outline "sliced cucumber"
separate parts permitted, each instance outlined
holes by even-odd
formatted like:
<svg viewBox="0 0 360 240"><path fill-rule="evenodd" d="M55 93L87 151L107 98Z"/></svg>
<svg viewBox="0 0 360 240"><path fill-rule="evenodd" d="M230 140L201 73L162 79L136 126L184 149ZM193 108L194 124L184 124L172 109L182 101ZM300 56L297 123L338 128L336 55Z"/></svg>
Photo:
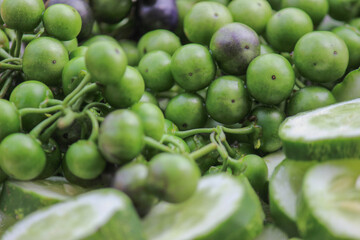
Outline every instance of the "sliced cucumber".
<svg viewBox="0 0 360 240"><path fill-rule="evenodd" d="M202 178L194 195L188 201L178 204L171 204L162 202L155 206L145 218L143 222L145 228L145 232L148 240L208 240L212 239L233 240L252 240L262 231L264 215L260 202L256 194L245 177L241 176L237 178L224 174L214 174Z"/></svg>
<svg viewBox="0 0 360 240"><path fill-rule="evenodd" d="M81 187L68 183L64 178L58 177L53 177L46 180L39 180L30 182L20 181L8 181L4 183L3 189L0 198L0 210L4 213L18 220L22 219L27 215L40 208L54 204L64 200L72 196L85 192L87 190Z"/></svg>
<svg viewBox="0 0 360 240"><path fill-rule="evenodd" d="M142 240L144 239L140 220L135 211L128 197L121 192L113 189L101 189L80 195L80 196L35 212L22 220L6 231L1 240L86 240Z"/></svg>
<svg viewBox="0 0 360 240"><path fill-rule="evenodd" d="M297 223L300 231L306 240L360 240L360 164L358 159L354 160L345 160L333 161L320 164L313 167L307 172L304 178L302 189L302 195L299 207Z"/></svg>
<svg viewBox="0 0 360 240"><path fill-rule="evenodd" d="M264 159L264 160L267 165L268 169L268 179L270 179L276 167L285 159L285 155L283 151L281 150L276 152L268 154L262 158Z"/></svg>
<svg viewBox="0 0 360 240"><path fill-rule="evenodd" d="M326 107L303 113L288 118L284 121L279 130L279 135L283 143L283 147L286 157L295 160L316 160L320 161L333 159L354 158L360 158L360 99L344 102Z"/></svg>
<svg viewBox="0 0 360 240"><path fill-rule="evenodd" d="M305 173L310 167L314 165L314 162L310 161L298 161L290 160L286 159L276 168L270 180L269 189L269 193L270 209L271 215L276 224L282 229L290 236L298 236L298 232L296 224L297 215L296 214L297 210L298 198L301 191L301 187L303 178Z"/></svg>
<svg viewBox="0 0 360 240"><path fill-rule="evenodd" d="M16 219L10 216L5 214L1 211L0 212L0 237L2 236L7 229L15 223L16 223Z"/></svg>
<svg viewBox="0 0 360 240"><path fill-rule="evenodd" d="M280 229L275 226L275 225L270 224L265 226L261 234L256 237L255 240L288 240L288 236Z"/></svg>

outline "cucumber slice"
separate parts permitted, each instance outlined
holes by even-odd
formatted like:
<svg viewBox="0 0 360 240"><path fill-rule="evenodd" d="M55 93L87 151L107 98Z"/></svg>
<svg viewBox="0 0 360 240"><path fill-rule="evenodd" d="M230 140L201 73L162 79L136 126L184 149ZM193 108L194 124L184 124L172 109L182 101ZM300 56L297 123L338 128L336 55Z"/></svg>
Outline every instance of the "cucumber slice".
<svg viewBox="0 0 360 240"><path fill-rule="evenodd" d="M16 219L10 216L5 214L1 211L0 212L0 237L2 236L7 229L15 223L16 223Z"/></svg>
<svg viewBox="0 0 360 240"><path fill-rule="evenodd" d="M288 236L280 229L275 226L275 225L270 224L265 226L261 234L256 237L255 240L288 240Z"/></svg>
<svg viewBox="0 0 360 240"><path fill-rule="evenodd" d="M30 182L20 181L8 181L4 183L3 189L0 198L0 210L4 213L18 220L22 219L27 215L40 208L54 204L64 200L72 196L85 192L87 190L81 187L68 183L64 178L58 177L53 177L46 180L39 180Z"/></svg>
<svg viewBox="0 0 360 240"><path fill-rule="evenodd" d="M271 215L275 223L282 229L290 236L298 236L298 232L296 222L297 214L296 216L298 198L301 191L301 187L303 178L305 173L310 167L314 165L314 162L306 161L295 161L286 159L276 168L270 180L269 187L269 193L270 209Z"/></svg>
<svg viewBox="0 0 360 240"><path fill-rule="evenodd" d="M101 189L86 193L69 200L35 212L22 220L6 231L1 240L86 240L142 240L144 239L140 220L135 211L128 197L122 192L112 189Z"/></svg>
<svg viewBox="0 0 360 240"><path fill-rule="evenodd" d="M268 179L270 179L276 167L285 159L285 155L283 151L281 150L276 152L268 154L267 155L263 157L263 159L267 165L268 169Z"/></svg>
<svg viewBox="0 0 360 240"><path fill-rule="evenodd" d="M161 202L153 208L143 221L146 236L148 240L182 240L186 239L197 240L208 240L212 239L233 240L252 240L262 231L264 215L259 199L244 175L237 178L224 174L215 174L203 177L199 183L198 188L194 195L188 200L179 204L170 204L165 202Z"/></svg>
<svg viewBox="0 0 360 240"><path fill-rule="evenodd" d="M360 240L360 164L358 159L354 160L342 160L323 163L315 166L307 172L304 178L302 189L302 195L298 211L298 219L297 221L299 230L306 240Z"/></svg>
<svg viewBox="0 0 360 240"><path fill-rule="evenodd" d="M279 135L283 143L283 149L287 158L298 160L316 160L320 161L333 159L354 158L360 158L360 99L344 102L326 107L303 113L287 118L280 127L279 131Z"/></svg>

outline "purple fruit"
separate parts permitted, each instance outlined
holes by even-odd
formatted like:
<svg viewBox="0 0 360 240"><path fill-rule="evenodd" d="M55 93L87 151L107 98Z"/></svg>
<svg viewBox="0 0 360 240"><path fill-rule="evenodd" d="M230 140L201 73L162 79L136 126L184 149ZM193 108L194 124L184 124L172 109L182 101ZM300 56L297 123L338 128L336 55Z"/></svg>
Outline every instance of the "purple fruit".
<svg viewBox="0 0 360 240"><path fill-rule="evenodd" d="M228 74L239 75L245 74L247 68L251 61L256 57L260 55L260 44L258 36L256 32L246 25L239 23L231 23L224 26L217 31L212 37L210 44L210 48L213 56L219 65L220 69Z"/></svg>
<svg viewBox="0 0 360 240"><path fill-rule="evenodd" d="M139 0L138 5L138 16L142 27L146 30L162 29L175 30L178 24L178 12L175 0Z"/></svg>

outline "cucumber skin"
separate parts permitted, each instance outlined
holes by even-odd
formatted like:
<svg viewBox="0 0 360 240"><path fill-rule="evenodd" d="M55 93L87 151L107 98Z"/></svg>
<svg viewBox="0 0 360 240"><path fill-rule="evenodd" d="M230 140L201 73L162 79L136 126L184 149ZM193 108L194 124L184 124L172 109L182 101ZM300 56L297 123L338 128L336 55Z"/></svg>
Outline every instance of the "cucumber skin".
<svg viewBox="0 0 360 240"><path fill-rule="evenodd" d="M304 196L301 196L298 207L298 213L297 224L300 234L304 240L356 240L358 239L341 238L331 235L324 225L315 218L311 212L309 207L306 203Z"/></svg>
<svg viewBox="0 0 360 240"><path fill-rule="evenodd" d="M281 206L278 205L273 202L275 202L273 198L269 194L270 208L271 215L276 225L281 229L287 233L289 237L299 236L299 234L297 226L295 221L296 220L285 214L283 210L281 210Z"/></svg>
<svg viewBox="0 0 360 240"><path fill-rule="evenodd" d="M239 207L232 217L231 217L220 225L209 234L205 236L201 236L193 240L219 240L217 239L226 240L252 240L263 231L263 223L265 215L262 209L261 203L257 195L244 175L241 175L237 177L239 181L245 188L244 199L239 203ZM237 229L234 231L229 230L229 229ZM239 229L243 229L240 232Z"/></svg>
<svg viewBox="0 0 360 240"><path fill-rule="evenodd" d="M298 228L296 223L296 219L290 216L283 210L282 206L278 205L274 197L275 193L275 188L274 190L273 182L277 175L280 170L287 164L292 164L297 163L301 164L300 160L299 162L294 162L295 160L286 159L277 166L270 180L269 189L269 193L270 211L276 225L286 232L290 237L294 237L299 236ZM307 166L299 166L297 168L303 167L302 172L297 177L303 179L305 172L316 163L306 161L302 163ZM287 173L293 177L294 177L293 172ZM301 194L301 186L298 193Z"/></svg>
<svg viewBox="0 0 360 240"><path fill-rule="evenodd" d="M311 198L311 196L307 197L305 193L306 193L306 186L307 185L303 184L302 189L302 193L299 198L297 212L297 224L300 234L304 240L360 240L357 238L352 238L340 236L338 235L336 236L329 231L331 230L323 224L313 213L315 211L311 211L311 208L307 202L307 198ZM359 160L351 160L354 164ZM341 163L341 161L337 161L337 164ZM349 160L348 158L343 161ZM318 166L317 164L314 168ZM307 174L309 174L310 169Z"/></svg>
<svg viewBox="0 0 360 240"><path fill-rule="evenodd" d="M146 240L144 233L142 230L142 225L140 220L130 200L126 195L119 192L125 199L126 205L126 211L119 211L115 213L107 223L90 236L78 240L100 240L104 239L109 240ZM126 224L122 223L126 222Z"/></svg>
<svg viewBox="0 0 360 240"><path fill-rule="evenodd" d="M315 141L308 142L299 140L298 141L290 140L282 138L283 144L283 150L287 158L295 160L309 160L324 161L340 159L353 158L360 158L360 136L356 138L343 138L331 139Z"/></svg>
<svg viewBox="0 0 360 240"><path fill-rule="evenodd" d="M88 236L81 238L77 240L104 240L102 239L111 240L146 240L144 233L142 230L142 225L140 220L132 204L130 199L123 193L119 191L112 189L102 189L98 190L93 190L105 195L108 192L112 192L117 191L118 196L122 197L125 203L126 207L124 211L118 211L112 215L106 224L100 227ZM52 226L55 228L59 228L61 231L61 226ZM5 239L3 236L1 240ZM20 240L25 240L24 238ZM84 193L89 194L90 193ZM78 196L81 197L81 195Z"/></svg>
<svg viewBox="0 0 360 240"><path fill-rule="evenodd" d="M0 210L11 217L15 218L16 220L20 220L31 213L41 208L55 204L63 200L64 199L46 198L46 199L40 195L34 192L27 192L27 194L24 194L24 189L9 181L4 183L2 191L0 198Z"/></svg>

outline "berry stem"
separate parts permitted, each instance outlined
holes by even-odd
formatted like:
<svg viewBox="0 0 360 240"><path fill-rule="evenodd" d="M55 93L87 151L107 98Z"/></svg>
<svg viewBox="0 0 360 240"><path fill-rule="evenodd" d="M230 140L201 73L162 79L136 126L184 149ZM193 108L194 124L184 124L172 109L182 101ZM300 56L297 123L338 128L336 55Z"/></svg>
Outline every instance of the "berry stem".
<svg viewBox="0 0 360 240"><path fill-rule="evenodd" d="M88 139L90 141L96 142L95 141L97 140L99 131L99 124L94 114L89 110L87 110L86 113L90 120L92 125L92 130L90 135Z"/></svg>
<svg viewBox="0 0 360 240"><path fill-rule="evenodd" d="M157 149L164 152L174 153L174 151L168 147L160 143L152 138L145 136L144 139L146 145L152 148Z"/></svg>

